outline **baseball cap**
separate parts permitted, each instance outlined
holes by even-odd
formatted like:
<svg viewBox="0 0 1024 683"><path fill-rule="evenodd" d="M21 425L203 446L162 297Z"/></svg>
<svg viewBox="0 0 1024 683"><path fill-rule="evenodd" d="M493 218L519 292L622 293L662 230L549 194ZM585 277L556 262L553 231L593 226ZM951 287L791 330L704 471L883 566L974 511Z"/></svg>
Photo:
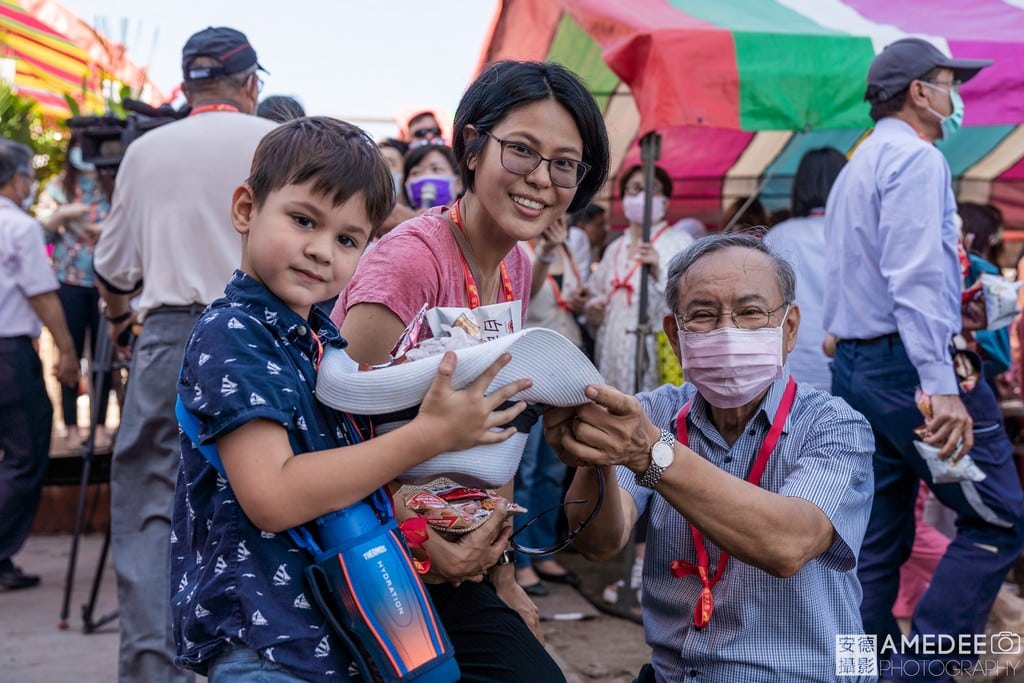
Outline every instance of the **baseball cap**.
<svg viewBox="0 0 1024 683"><path fill-rule="evenodd" d="M868 71L868 84L864 99L879 102L886 101L909 86L912 81L920 78L936 67L948 68L954 72L954 78L961 82L966 82L975 76L981 69L991 65L994 61L985 59L955 59L945 55L928 41L918 38L904 38L888 45L874 59Z"/></svg>
<svg viewBox="0 0 1024 683"><path fill-rule="evenodd" d="M255 65L261 70L267 72L264 68L258 64L256 53L244 33L228 27L209 27L192 35L188 40L182 50L182 61L183 77L186 82L222 77L244 71ZM191 63L199 56L212 58L218 61L219 65L192 68Z"/></svg>

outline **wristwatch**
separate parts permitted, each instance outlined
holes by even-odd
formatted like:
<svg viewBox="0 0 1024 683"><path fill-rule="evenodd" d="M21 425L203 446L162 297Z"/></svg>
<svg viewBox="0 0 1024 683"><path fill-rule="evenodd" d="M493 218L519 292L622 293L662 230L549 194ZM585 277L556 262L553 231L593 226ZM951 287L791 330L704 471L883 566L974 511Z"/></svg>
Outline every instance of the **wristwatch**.
<svg viewBox="0 0 1024 683"><path fill-rule="evenodd" d="M671 465L674 459L674 448L676 441L675 437L670 431L662 430L659 440L652 445L650 452L650 463L647 470L642 474L635 475L637 485L648 488L654 488L661 478L666 469Z"/></svg>

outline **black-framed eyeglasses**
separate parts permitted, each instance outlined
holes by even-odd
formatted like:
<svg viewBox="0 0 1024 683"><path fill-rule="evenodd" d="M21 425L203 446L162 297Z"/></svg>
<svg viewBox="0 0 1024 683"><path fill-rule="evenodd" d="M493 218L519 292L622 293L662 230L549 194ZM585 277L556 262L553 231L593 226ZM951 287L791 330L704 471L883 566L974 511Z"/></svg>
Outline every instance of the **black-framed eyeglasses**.
<svg viewBox="0 0 1024 683"><path fill-rule="evenodd" d="M412 132L411 136L415 138L420 139L431 137L439 137L441 133L440 129L436 127L420 128Z"/></svg>
<svg viewBox="0 0 1024 683"><path fill-rule="evenodd" d="M717 329L723 315L728 315L736 328L751 330L768 327L771 323L771 315L784 308L788 308L782 319L787 315L790 302L784 302L779 306L773 309L768 310L758 306L742 306L734 310L724 313L709 309L700 309L692 312L685 316L676 314L675 317L678 327L688 332L709 332Z"/></svg>
<svg viewBox="0 0 1024 683"><path fill-rule="evenodd" d="M562 188L573 188L577 187L590 169L590 165L583 161L565 157L553 158L544 157L538 152L524 143L500 139L487 131L481 133L499 143L501 150L500 158L502 166L511 173L523 176L528 175L538 168L541 162L547 162L552 183Z"/></svg>
<svg viewBox="0 0 1024 683"><path fill-rule="evenodd" d="M533 548L520 545L515 541L515 537L529 526L548 514L558 512L570 505L588 504L588 499L582 499L566 501L562 504L541 512L534 516L513 533L510 539L510 546L517 552L532 556L541 556L556 553L566 548L573 540L595 517L603 504L605 495L605 486L604 477L598 466L594 465L598 482L597 499L593 508L586 518L579 523L574 529L568 531L565 537L551 546L540 548Z"/></svg>

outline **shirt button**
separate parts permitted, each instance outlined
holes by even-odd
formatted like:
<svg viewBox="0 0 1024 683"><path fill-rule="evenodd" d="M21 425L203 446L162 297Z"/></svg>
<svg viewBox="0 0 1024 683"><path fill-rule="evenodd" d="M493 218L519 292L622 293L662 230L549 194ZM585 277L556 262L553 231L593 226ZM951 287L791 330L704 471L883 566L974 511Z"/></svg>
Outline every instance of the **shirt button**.
<svg viewBox="0 0 1024 683"><path fill-rule="evenodd" d="M752 428L748 431L748 434L752 436L756 435L756 429Z"/></svg>
<svg viewBox="0 0 1024 683"><path fill-rule="evenodd" d="M725 456L724 458L724 462L727 463L731 463L732 461L732 457L730 456Z"/></svg>
<svg viewBox="0 0 1024 683"><path fill-rule="evenodd" d="M698 675L698 671L696 669L692 669L688 672L690 677L695 677Z"/></svg>
<svg viewBox="0 0 1024 683"><path fill-rule="evenodd" d="M300 336L305 336L307 331L305 326L301 325L296 328L296 333Z"/></svg>

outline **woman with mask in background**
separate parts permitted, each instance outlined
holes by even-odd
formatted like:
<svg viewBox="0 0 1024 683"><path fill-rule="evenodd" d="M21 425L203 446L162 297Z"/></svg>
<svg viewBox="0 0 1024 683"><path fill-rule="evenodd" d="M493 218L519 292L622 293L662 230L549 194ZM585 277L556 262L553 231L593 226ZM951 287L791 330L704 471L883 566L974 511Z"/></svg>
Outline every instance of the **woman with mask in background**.
<svg viewBox="0 0 1024 683"><path fill-rule="evenodd" d="M670 229L666 219L666 212L672 189L671 177L661 167L655 167L650 238L649 242L642 242L644 202L644 175L641 166L632 166L620 176L619 186L624 215L629 222L626 232L607 247L597 269L588 281L591 294L586 307L587 323L596 329L595 362L607 383L626 393L651 390L659 384L654 335L645 338L647 363L639 386L635 387L636 336L632 331L637 328L639 309L639 295L642 264L650 265L648 284L648 320L657 321L665 314L663 298L666 266L673 256L688 246L694 240L687 233Z"/></svg>
<svg viewBox="0 0 1024 683"><path fill-rule="evenodd" d="M102 228L102 222L110 210L109 191L94 165L83 160L80 137L72 132L64 169L47 184L40 196L36 214L46 231L47 243L53 245L52 264L60 286L58 293L78 355L82 358L87 333L90 340L90 349L95 350L100 319L99 296L93 271L93 250ZM65 450L78 451L83 437L78 428L77 403L79 388L61 385L63 419L65 427ZM110 436L105 428L108 394L97 397L100 403L94 445L100 448L110 445Z"/></svg>
<svg viewBox="0 0 1024 683"><path fill-rule="evenodd" d="M457 163L453 150L445 145L425 145L410 150L404 161L404 195L406 203L415 211L422 211L438 206L450 206L461 193L462 185L456 173Z"/></svg>

